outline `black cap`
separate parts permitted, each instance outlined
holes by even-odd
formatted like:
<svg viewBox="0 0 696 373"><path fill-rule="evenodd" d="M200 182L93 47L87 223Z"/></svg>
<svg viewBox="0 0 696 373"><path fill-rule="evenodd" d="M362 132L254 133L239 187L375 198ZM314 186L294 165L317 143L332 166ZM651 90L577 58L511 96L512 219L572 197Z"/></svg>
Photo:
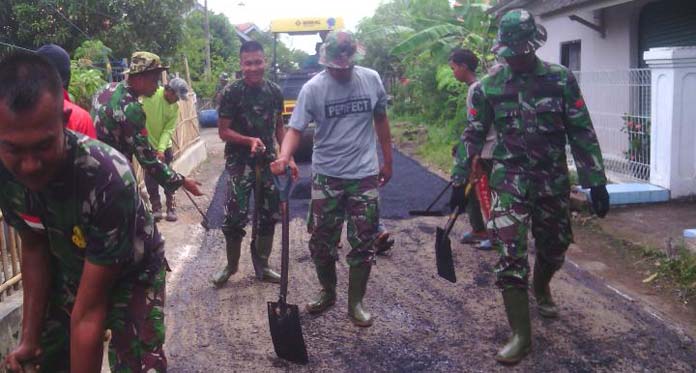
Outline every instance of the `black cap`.
<svg viewBox="0 0 696 373"><path fill-rule="evenodd" d="M70 57L68 53L61 47L55 44L46 44L37 49L36 53L46 58L58 71L63 83L64 88L68 86L71 78Z"/></svg>

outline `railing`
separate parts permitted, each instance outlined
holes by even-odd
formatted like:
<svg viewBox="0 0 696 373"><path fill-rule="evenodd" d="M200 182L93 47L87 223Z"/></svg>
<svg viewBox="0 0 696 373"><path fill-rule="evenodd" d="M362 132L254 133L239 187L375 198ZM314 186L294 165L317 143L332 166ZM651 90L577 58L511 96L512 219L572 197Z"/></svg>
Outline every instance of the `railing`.
<svg viewBox="0 0 696 373"><path fill-rule="evenodd" d="M590 113L601 147L608 176L615 182L629 181L648 182L650 174L650 113L651 77L649 69L631 69L627 70L575 72Z"/></svg>
<svg viewBox="0 0 696 373"><path fill-rule="evenodd" d="M16 231L7 224L0 212L0 264L2 268L0 272L0 279L2 280L0 284L0 300L7 296L20 289L21 274L20 269L21 256L20 243L20 238Z"/></svg>

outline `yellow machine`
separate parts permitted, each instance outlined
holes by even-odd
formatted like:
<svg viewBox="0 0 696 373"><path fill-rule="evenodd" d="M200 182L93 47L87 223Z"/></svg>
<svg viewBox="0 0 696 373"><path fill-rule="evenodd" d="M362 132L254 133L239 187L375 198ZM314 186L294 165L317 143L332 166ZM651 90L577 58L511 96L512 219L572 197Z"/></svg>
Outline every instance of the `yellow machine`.
<svg viewBox="0 0 696 373"><path fill-rule="evenodd" d="M344 20L339 17L309 17L307 18L297 18L277 19L272 21L270 29L274 36L273 51L273 79L281 88L284 98L283 113L283 120L287 123L294 109L299 92L303 85L321 70L318 64L318 55L313 56L316 68L303 68L297 71L278 71L277 64L277 43L279 34L298 35L314 35L318 34L323 41L328 32L344 28ZM297 153L295 158L311 158L314 130L315 126L311 125L304 133Z"/></svg>

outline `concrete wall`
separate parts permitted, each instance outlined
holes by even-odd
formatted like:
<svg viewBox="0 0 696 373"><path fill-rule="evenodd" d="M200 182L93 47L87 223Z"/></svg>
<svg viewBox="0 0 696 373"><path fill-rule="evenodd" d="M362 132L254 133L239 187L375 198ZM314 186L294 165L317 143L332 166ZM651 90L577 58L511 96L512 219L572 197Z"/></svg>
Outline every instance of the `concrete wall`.
<svg viewBox="0 0 696 373"><path fill-rule="evenodd" d="M562 13L550 16L537 17L540 24L544 25L548 32L548 42L537 52L541 58L551 62L560 63L561 49L561 44L565 42L581 40L581 71L616 70L639 67L638 38L638 23L641 9L646 4L654 0L639 0L603 9L606 30L604 39L598 32L568 18L572 14L579 16L595 24L599 24L599 20L594 17L597 12L580 11ZM529 7L530 12L535 13L535 7Z"/></svg>

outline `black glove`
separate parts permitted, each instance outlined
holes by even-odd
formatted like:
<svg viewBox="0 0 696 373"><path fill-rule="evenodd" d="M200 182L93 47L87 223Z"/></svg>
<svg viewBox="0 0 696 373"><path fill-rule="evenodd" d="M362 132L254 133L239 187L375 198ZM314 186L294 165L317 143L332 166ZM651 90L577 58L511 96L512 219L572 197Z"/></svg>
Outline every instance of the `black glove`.
<svg viewBox="0 0 696 373"><path fill-rule="evenodd" d="M459 211L463 212L466 208L468 198L467 197L465 191L466 184L460 185L453 185L451 195L450 197L449 206L452 211L457 207L459 207Z"/></svg>
<svg viewBox="0 0 696 373"><path fill-rule="evenodd" d="M606 188L606 185L591 187L590 192L592 207L596 215L601 218L605 217L609 210L609 195Z"/></svg>

